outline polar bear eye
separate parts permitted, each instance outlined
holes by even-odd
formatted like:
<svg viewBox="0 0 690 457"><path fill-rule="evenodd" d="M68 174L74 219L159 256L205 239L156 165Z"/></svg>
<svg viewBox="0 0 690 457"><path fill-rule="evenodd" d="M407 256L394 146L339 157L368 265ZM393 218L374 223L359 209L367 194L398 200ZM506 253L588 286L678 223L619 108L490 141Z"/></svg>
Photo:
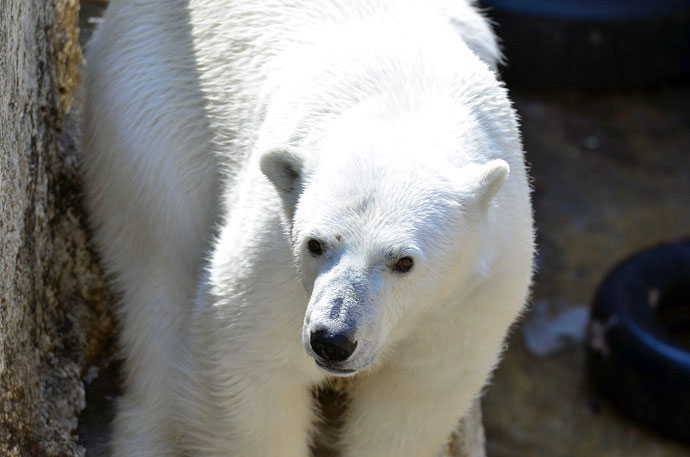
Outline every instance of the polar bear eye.
<svg viewBox="0 0 690 457"><path fill-rule="evenodd" d="M396 272L402 273L406 273L410 271L414 263L412 258L410 257L401 257L396 263L393 268Z"/></svg>
<svg viewBox="0 0 690 457"><path fill-rule="evenodd" d="M320 256L323 254L323 250L320 242L314 239L310 239L307 244L309 250L312 255L316 257Z"/></svg>

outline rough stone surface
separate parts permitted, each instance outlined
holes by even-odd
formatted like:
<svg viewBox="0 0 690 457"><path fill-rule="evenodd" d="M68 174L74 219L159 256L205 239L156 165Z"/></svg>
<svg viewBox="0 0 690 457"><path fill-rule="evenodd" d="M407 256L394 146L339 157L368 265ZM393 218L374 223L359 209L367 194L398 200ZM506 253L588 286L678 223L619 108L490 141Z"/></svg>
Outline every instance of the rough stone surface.
<svg viewBox="0 0 690 457"><path fill-rule="evenodd" d="M0 340L0 456L78 456L84 453L76 437L77 415L85 405L82 379L89 366L106 364L111 350L113 322L108 310L112 300L88 242L81 205L74 136L67 116L77 86L81 54L78 42L77 20L79 5L78 0L3 0L0 4L0 178Z"/></svg>

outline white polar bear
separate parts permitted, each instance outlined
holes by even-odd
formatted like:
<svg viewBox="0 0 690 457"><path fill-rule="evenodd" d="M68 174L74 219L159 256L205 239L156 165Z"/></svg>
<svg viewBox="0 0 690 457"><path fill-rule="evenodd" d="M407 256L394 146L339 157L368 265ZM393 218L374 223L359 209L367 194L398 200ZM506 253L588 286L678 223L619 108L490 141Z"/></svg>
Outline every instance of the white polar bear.
<svg viewBox="0 0 690 457"><path fill-rule="evenodd" d="M121 294L121 346L125 357L126 385L114 425L113 456L306 457L315 417L310 391L330 376L352 376L351 400L339 442L344 457L432 457L438 453L497 363L507 330L525 304L531 276L533 234L529 190L515 113L494 71L499 52L488 24L471 3L458 0L114 0L88 47L83 157L87 198L97 244Z"/></svg>

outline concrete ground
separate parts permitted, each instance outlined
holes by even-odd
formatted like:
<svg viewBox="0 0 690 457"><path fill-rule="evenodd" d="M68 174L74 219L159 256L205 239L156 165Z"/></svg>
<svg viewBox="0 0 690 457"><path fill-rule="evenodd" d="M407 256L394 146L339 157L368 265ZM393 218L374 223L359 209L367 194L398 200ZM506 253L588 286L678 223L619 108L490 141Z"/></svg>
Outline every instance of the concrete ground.
<svg viewBox="0 0 690 457"><path fill-rule="evenodd" d="M600 280L614 264L641 249L663 242L690 236L690 84L628 91L512 90L512 95L522 119L524 140L534 182L534 204L538 233L539 254L532 301L553 313L590 303ZM529 313L514 330L507 353L483 401L489 457L675 457L690 455L690 446L666 438L633 424L590 391L584 369L584 348L582 344L571 344L551 356L539 357L528 350L524 342L526 324L535 316Z"/></svg>
<svg viewBox="0 0 690 457"><path fill-rule="evenodd" d="M665 241L690 236L690 84L628 91L512 90L512 95L522 119L525 145L534 180L534 202L538 233L539 258L532 302L553 313L589 304L601 278L616 262L640 249ZM628 421L589 389L583 367L585 354L581 343L570 344L550 356L535 356L524 344L525 323L534 317L529 313L513 332L507 352L483 400L489 457L690 457L690 446L655 434ZM80 421L80 434L90 457L103 456L108 422L112 416L112 399L118 392L116 368L102 373L87 387L87 408ZM94 17L99 16L103 2L82 0L82 26L84 39L91 32Z"/></svg>

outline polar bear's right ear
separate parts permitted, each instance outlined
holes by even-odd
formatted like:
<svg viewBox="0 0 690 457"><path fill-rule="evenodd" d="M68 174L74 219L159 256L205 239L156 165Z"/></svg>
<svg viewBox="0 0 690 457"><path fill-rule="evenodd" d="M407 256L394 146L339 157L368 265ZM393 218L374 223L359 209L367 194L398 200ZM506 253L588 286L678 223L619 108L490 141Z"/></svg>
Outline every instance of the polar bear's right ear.
<svg viewBox="0 0 690 457"><path fill-rule="evenodd" d="M263 174L268 178L278 191L291 218L291 216L302 188L303 158L291 150L286 148L277 148L264 153L260 160L260 168Z"/></svg>
<svg viewBox="0 0 690 457"><path fill-rule="evenodd" d="M495 159L481 165L477 164L472 164L465 166L462 170L465 176L463 180L463 194L468 196L470 200L483 207L488 206L494 197L506 182L510 170L508 163L500 159Z"/></svg>

